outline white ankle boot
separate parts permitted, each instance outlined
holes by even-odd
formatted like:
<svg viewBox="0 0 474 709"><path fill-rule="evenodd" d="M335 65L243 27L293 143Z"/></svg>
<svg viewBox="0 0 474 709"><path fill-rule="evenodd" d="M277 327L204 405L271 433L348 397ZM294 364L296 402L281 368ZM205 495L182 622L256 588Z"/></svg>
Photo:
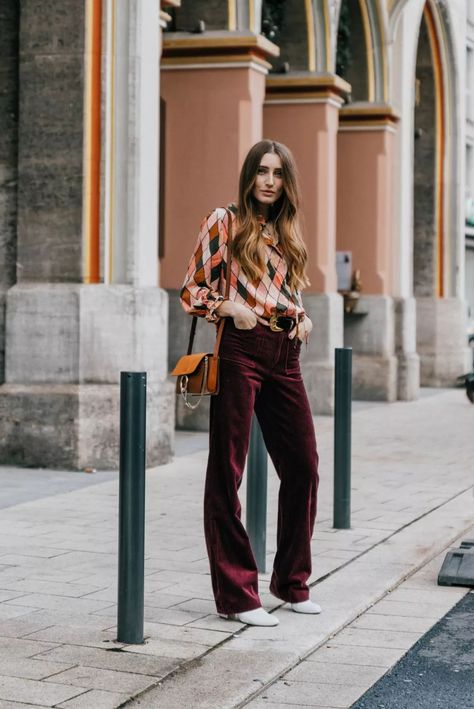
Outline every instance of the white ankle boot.
<svg viewBox="0 0 474 709"><path fill-rule="evenodd" d="M236 620L244 624L256 626L275 626L279 624L278 619L265 611L261 606L259 608L249 611L233 614L218 614L222 617L231 620Z"/></svg>
<svg viewBox="0 0 474 709"><path fill-rule="evenodd" d="M322 611L321 607L317 604L310 600L305 601L291 604L291 609L297 613L312 614L318 614Z"/></svg>

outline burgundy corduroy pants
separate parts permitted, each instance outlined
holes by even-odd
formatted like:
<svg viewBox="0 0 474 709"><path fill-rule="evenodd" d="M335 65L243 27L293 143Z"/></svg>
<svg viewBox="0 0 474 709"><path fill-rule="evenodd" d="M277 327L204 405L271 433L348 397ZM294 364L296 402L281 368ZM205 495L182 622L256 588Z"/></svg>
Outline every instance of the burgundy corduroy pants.
<svg viewBox="0 0 474 709"><path fill-rule="evenodd" d="M252 415L255 410L267 448L280 480L278 511L277 548L270 588L275 596L287 602L301 602L309 598L307 581L311 573L311 541L316 513L318 478L318 459L313 421L299 366L300 341L290 340L287 332L274 332L259 323L252 330L238 330L230 317L225 326L220 348L220 389L218 395L211 397L210 442L204 501L204 526L217 612L224 614L244 612L260 607L257 567L241 517L241 507L238 495L249 444Z"/></svg>

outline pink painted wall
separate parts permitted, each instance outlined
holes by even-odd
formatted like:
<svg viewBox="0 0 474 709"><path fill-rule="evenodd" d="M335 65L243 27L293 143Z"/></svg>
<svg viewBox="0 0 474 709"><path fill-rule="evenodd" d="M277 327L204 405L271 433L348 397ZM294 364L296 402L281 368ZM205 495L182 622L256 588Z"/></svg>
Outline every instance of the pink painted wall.
<svg viewBox="0 0 474 709"><path fill-rule="evenodd" d="M341 130L338 137L337 184L337 249L352 251L354 271L360 268L363 294L391 294L390 259L392 232L392 179L395 135L392 127L378 125L373 128L350 130Z"/></svg>
<svg viewBox="0 0 474 709"><path fill-rule="evenodd" d="M238 178L243 160L250 147L262 137L262 107L265 89L265 75L250 68L222 69L203 69L163 70L161 74L161 95L166 103L165 136L165 153L164 256L160 261L160 285L164 288L180 288L188 262L195 244L201 221L214 207L223 206L238 198Z"/></svg>
<svg viewBox="0 0 474 709"><path fill-rule="evenodd" d="M291 149L297 164L302 192L302 201L304 236L309 255L308 274L312 285L305 292L335 292L337 287L335 266L336 236L336 167L337 151L338 107L329 103L269 104L264 107L264 136L285 143Z"/></svg>

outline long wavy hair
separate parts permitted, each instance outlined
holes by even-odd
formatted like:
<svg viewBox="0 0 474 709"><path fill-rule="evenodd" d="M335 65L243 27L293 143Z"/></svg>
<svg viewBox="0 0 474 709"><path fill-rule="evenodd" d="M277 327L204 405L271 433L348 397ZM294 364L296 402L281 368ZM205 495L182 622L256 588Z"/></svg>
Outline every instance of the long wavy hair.
<svg viewBox="0 0 474 709"><path fill-rule="evenodd" d="M299 220L300 192L294 158L286 146L278 142L270 140L262 140L254 145L248 153L242 166L239 181L239 191L236 232L233 242L232 252L247 277L252 282L259 280L264 272L264 247L261 237L261 226L257 219L261 209L259 203L253 195L253 191L262 157L267 153L273 153L279 156L282 166L283 189L280 198L270 206L268 220L272 221L288 266L288 284L292 290L299 290L309 285L306 269L308 257L306 247L303 240Z"/></svg>

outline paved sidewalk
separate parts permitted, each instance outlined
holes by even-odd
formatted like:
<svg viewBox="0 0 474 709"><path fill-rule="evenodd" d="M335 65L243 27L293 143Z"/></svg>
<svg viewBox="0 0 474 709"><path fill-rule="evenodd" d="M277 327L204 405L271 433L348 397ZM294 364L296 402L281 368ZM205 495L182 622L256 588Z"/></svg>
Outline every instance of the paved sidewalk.
<svg viewBox="0 0 474 709"><path fill-rule="evenodd" d="M468 592L467 588L437 586L437 576L445 554L445 551L402 583L394 590L327 641L298 665L262 691L258 698L244 705L250 709L296 709L300 707L313 707L319 709L348 709L394 665L429 630ZM369 702L363 706L395 709L395 704L375 700L376 704ZM438 703L446 706L446 696L438 696ZM404 706L416 707L404 698Z"/></svg>
<svg viewBox="0 0 474 709"><path fill-rule="evenodd" d="M180 434L181 455L171 464L147 472L146 606L146 643L142 646L123 646L115 642L117 551L117 480L108 481L26 502L1 510L0 528L0 708L28 705L96 709L115 707L138 695L134 705L175 709L241 706L375 603L469 528L473 518L473 461L472 426L474 411L461 390L428 391L417 402L389 404L357 404L353 419L353 477L352 530L332 530L332 419L320 416L316 422L321 460L320 512L313 543L314 595L324 605L324 614L310 619L295 615L267 593L269 574L261 576L262 601L267 609L276 609L281 625L272 629L249 628L216 617L202 532L202 494L206 456L205 436ZM274 553L276 497L276 475L269 473L268 570Z"/></svg>

